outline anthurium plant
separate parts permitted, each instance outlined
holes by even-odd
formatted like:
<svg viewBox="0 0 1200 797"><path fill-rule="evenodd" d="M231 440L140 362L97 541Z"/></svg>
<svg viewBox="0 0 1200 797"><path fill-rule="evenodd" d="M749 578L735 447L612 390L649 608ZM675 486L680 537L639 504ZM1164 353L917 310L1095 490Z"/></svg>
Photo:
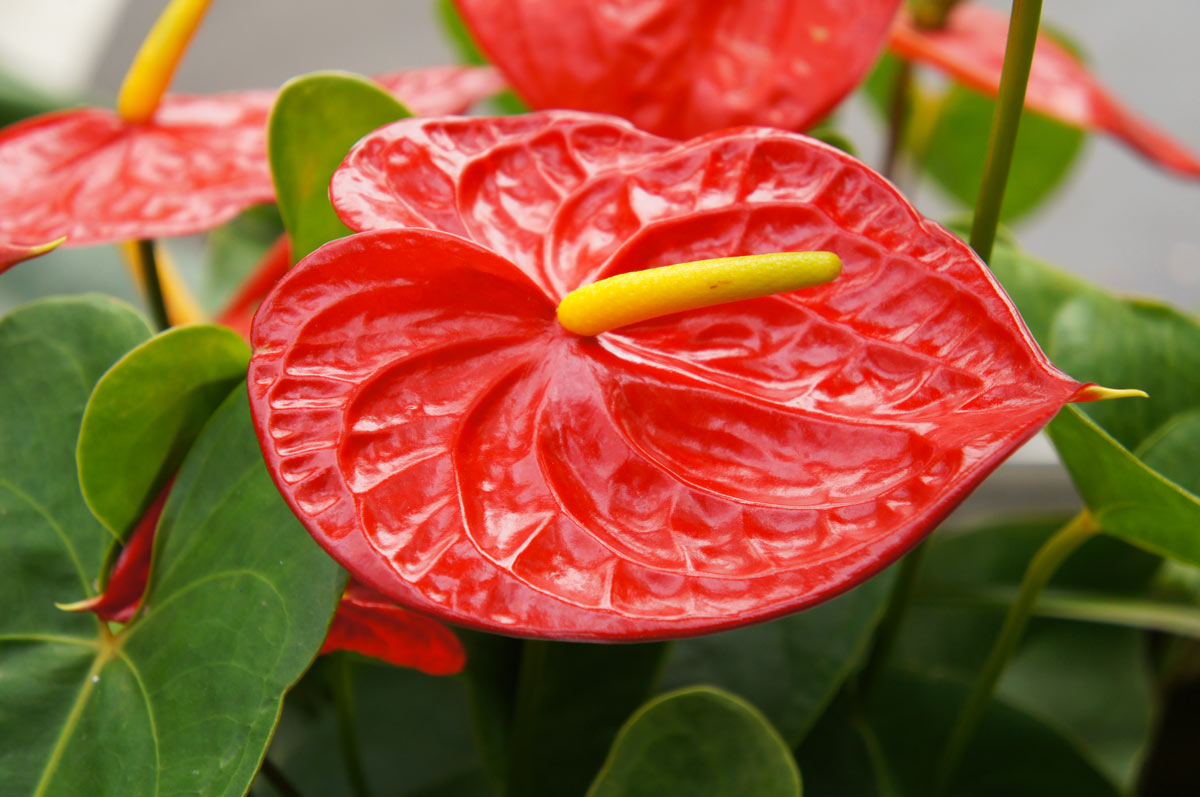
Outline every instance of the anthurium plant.
<svg viewBox="0 0 1200 797"><path fill-rule="evenodd" d="M146 302L142 310L100 294L38 298L0 318L0 775L4 794L458 796L795 795L1176 795L1200 791L1195 724L1185 705L1200 677L1200 319L1160 301L1121 298L1028 254L998 223L1038 212L1091 131L1106 133L1185 182L1200 177L1197 156L1096 80L1073 45L1040 29L1041 0L1014 0L1010 16L970 1L454 0L437 6L465 62L373 76L315 71L276 88L179 97L167 89L209 0L171 0L135 57L114 108L60 109L0 129L0 269L31 269L54 248L117 245ZM1045 428L1081 498L1073 517L1044 517L1017 504L966 529L944 521L1011 453ZM836 107L858 88L878 107L889 146L881 163L862 162L837 127ZM172 263L166 238L207 233L219 298L206 309ZM898 172L931 179L973 212L968 226L927 219L899 188Z"/></svg>

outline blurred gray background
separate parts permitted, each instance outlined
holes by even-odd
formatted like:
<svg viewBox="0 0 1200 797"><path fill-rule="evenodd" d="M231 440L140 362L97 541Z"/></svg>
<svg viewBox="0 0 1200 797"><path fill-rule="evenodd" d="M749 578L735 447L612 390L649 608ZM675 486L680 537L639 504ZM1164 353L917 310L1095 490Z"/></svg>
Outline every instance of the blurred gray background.
<svg viewBox="0 0 1200 797"><path fill-rule="evenodd" d="M1168 175L1103 135L1093 135L1062 189L1032 219L1019 222L1013 230L1027 250L1053 263L1120 291L1155 295L1193 312L1200 308L1200 181L1187 182ZM288 0L217 0L178 72L174 88L194 92L277 86L296 74L334 67L368 74L410 66L448 63L455 57L436 20L435 0L341 0L335 3ZM1069 33L1084 48L1094 71L1122 100L1200 153L1200 46L1200 4L1192 0L1154 0L1122 3L1091 0L1046 0L1043 21ZM110 105L134 51L164 4L162 0L0 0L0 71L63 96ZM0 310L43 293L98 289L133 297L122 272L112 266L110 251L77 250L18 267L0 281ZM988 503L1005 502L1017 494L1025 507L1070 506L1072 499L1046 443L1038 441L1017 456L1016 465L993 476L978 500ZM882 148L882 125L860 98L853 98L841 114L840 123L867 162L878 165ZM913 198L926 214L940 219L953 207L924 183ZM1007 10L1008 2L989 0L989 4Z"/></svg>

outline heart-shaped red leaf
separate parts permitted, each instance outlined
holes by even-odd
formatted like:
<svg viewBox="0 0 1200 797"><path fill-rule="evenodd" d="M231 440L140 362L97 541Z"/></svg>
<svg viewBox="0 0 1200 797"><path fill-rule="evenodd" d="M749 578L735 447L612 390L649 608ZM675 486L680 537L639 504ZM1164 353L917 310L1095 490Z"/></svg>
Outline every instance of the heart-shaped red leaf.
<svg viewBox="0 0 1200 797"><path fill-rule="evenodd" d="M205 96L168 95L148 124L131 124L112 112L96 108L59 112L37 117L0 131L0 239L13 244L39 243L66 236L68 245L78 246L122 240L195 234L219 225L254 203L272 201L275 195L266 155L266 122L276 94L272 91L244 91ZM494 69L470 67L439 67L388 74L379 78L384 86L399 93L417 114L459 112L500 88Z"/></svg>
<svg viewBox="0 0 1200 797"><path fill-rule="evenodd" d="M1047 35L1040 35L1037 42L1025 100L1028 108L1072 125L1107 132L1161 166L1185 177L1200 178L1200 159L1172 137L1123 105L1064 48ZM965 84L992 96L997 95L1007 39L1008 17L980 3L964 2L954 7L947 19L945 28L933 30L918 28L908 14L902 14L891 33L890 49L902 58L935 66Z"/></svg>
<svg viewBox="0 0 1200 797"><path fill-rule="evenodd" d="M489 59L499 67L519 95L534 108L567 108L616 114L632 120L639 128L681 139L733 125L759 124L794 130L806 129L823 116L858 84L879 54L900 0L601 0L455 0L465 21Z"/></svg>
<svg viewBox="0 0 1200 797"><path fill-rule="evenodd" d="M398 602L467 625L556 638L649 639L727 628L811 605L861 582L911 548L1011 451L1044 424L1081 386L1049 365L987 269L963 243L917 213L888 182L846 154L805 137L766 129L741 129L677 144L645 135L610 117L551 111L519 119L409 119L381 129L362 140L332 180L332 197L347 224L382 228L334 242L305 259L279 282L254 319L251 405L268 465L285 498L316 538L356 576ZM782 250L829 250L844 260L842 277L816 289L672 315L583 339L562 329L553 314L564 292L604 276L679 261Z"/></svg>

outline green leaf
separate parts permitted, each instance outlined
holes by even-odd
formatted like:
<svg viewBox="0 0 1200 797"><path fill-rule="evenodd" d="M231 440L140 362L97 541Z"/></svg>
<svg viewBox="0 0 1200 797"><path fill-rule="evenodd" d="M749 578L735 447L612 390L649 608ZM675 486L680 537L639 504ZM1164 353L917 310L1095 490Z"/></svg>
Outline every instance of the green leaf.
<svg viewBox="0 0 1200 797"><path fill-rule="evenodd" d="M1116 388L1133 387L1147 391L1151 398L1104 401L1081 405L1082 410L1131 451L1175 414L1200 406L1200 322L1164 304L1142 300L1131 301L1101 294L1091 294L1070 299L1056 314L1052 327L1050 353L1057 364L1076 378Z"/></svg>
<svg viewBox="0 0 1200 797"><path fill-rule="evenodd" d="M509 740L508 794L571 797L583 793L603 763L617 733L625 721L650 694L666 651L665 643L608 645L530 640L523 643L517 691Z"/></svg>
<svg viewBox="0 0 1200 797"><path fill-rule="evenodd" d="M1119 791L1079 751L1074 743L1040 720L1000 699L990 704L976 734L965 753L962 763L945 797L1061 797L1065 795L1087 795L1091 797L1117 797ZM909 797L926 797L933 792L932 777L951 726L968 691L967 683L926 673L892 671L868 708L866 720L874 731L901 793Z"/></svg>
<svg viewBox="0 0 1200 797"><path fill-rule="evenodd" d="M1032 623L1017 654L998 686L997 694L1057 728L1067 730L1101 770L1116 782L1128 783L1151 732L1151 678L1142 659L1143 635L1132 630L1042 619ZM977 600L981 593L1013 595L1034 553L1061 524L1062 518L1008 519L952 535L936 535L930 540L919 576L917 599L905 622L895 660L908 670L952 674L967 682L979 671L992 645L1008 602ZM1114 600L1144 593L1152 581L1161 560L1109 537L1095 536L1070 557L1052 580L1055 590L1105 590ZM1103 701L1094 700L1096 694L1106 695ZM1085 682L1091 693L1080 691Z"/></svg>
<svg viewBox="0 0 1200 797"><path fill-rule="evenodd" d="M233 330L211 324L172 328L137 347L120 359L98 382L85 409L77 450L78 474L83 495L92 512L120 539L125 539L183 459L207 420L244 376L250 355L248 346Z"/></svg>
<svg viewBox="0 0 1200 797"><path fill-rule="evenodd" d="M767 716L790 746L796 747L862 659L891 591L893 575L889 570L844 595L782 619L725 632L677 642L669 657L663 680L665 690L696 684L713 684L745 697Z"/></svg>
<svg viewBox="0 0 1200 797"><path fill-rule="evenodd" d="M326 242L352 233L334 213L328 197L328 185L333 174L352 146L364 135L386 124L412 115L408 109L386 91L368 79L348 73L319 72L295 78L284 85L277 99L268 124L268 153L280 211L291 241L293 261L297 261Z"/></svg>
<svg viewBox="0 0 1200 797"><path fill-rule="evenodd" d="M279 710L284 690L300 676L322 641L343 586L344 575L299 526L274 488L259 453L243 389L235 391L207 425L184 463L161 521L151 580L140 616L115 632L91 615L59 612L52 603L88 595L110 535L88 513L73 479L74 436L90 388L116 356L149 335L143 321L126 308L93 299L39 303L0 322L0 360L4 374L3 433L3 456L21 459L18 470L37 486L5 480L0 491L0 530L7 548L0 560L0 585L7 609L0 617L0 780L11 793L72 794L244 793L254 775Z"/></svg>
<svg viewBox="0 0 1200 797"><path fill-rule="evenodd" d="M1105 531L1145 549L1195 565L1200 565L1200 500L1143 463L1074 406L1066 406L1048 427L1049 434L1096 521Z"/></svg>
<svg viewBox="0 0 1200 797"><path fill-rule="evenodd" d="M366 780L376 795L436 795L441 788L448 795L493 795L474 747L467 709L465 684L462 678L431 676L409 669L388 666L374 660L356 657L351 664L357 734ZM308 795L333 795L353 793L341 758L336 713L329 687L327 657L322 657L289 695L267 757ZM279 793L262 777L255 784L255 793L266 796Z"/></svg>
<svg viewBox="0 0 1200 797"><path fill-rule="evenodd" d="M1023 252L1012 246L997 243L989 266L1019 309L1028 327L1044 350L1048 350L1051 338L1051 329L1055 316L1064 304L1077 296L1107 296L1103 290L1068 272L1058 269Z"/></svg>
<svg viewBox="0 0 1200 797"><path fill-rule="evenodd" d="M205 270L204 303L209 312L216 314L227 306L237 290L249 276L270 248L285 230L276 204L262 204L248 209L229 222L211 231L207 239L207 266Z"/></svg>
<svg viewBox="0 0 1200 797"><path fill-rule="evenodd" d="M1200 450L1200 408L1174 415L1148 438L1143 441L1137 452L1143 463L1195 495L1200 495Z"/></svg>
<svg viewBox="0 0 1200 797"><path fill-rule="evenodd" d="M873 731L853 712L853 701L844 693L821 717L796 753L798 764L803 773L806 792L815 795L852 795L856 797L893 797L897 794Z"/></svg>
<svg viewBox="0 0 1200 797"><path fill-rule="evenodd" d="M954 85L944 94L927 140L923 144L923 165L928 175L953 198L969 209L977 202L995 104L994 100L960 85ZM1085 132L1028 110L1022 117L1000 217L1007 222L1024 215L1043 203L1062 183L1077 159L1086 136Z"/></svg>
<svg viewBox="0 0 1200 797"><path fill-rule="evenodd" d="M790 750L767 720L751 705L729 693L713 688L699 687L682 690L655 698L639 710L622 728L603 769L587 793L589 797L628 797L672 795L676 797L745 797L798 797L801 792L800 777Z"/></svg>

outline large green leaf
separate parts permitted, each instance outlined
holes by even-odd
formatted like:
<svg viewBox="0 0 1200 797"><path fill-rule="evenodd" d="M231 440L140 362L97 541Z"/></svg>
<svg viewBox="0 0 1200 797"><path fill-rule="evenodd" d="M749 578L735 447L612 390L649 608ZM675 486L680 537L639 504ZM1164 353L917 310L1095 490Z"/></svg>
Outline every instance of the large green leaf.
<svg viewBox="0 0 1200 797"><path fill-rule="evenodd" d="M359 753L367 783L375 794L412 796L439 793L472 797L496 794L488 784L474 746L466 703L466 692L463 678L428 675L356 656L350 662ZM307 795L333 795L353 793L339 749L338 724L329 683L332 672L323 656L288 696L268 757ZM255 793L265 797L280 793L263 777L255 785Z"/></svg>
<svg viewBox="0 0 1200 797"><path fill-rule="evenodd" d="M843 692L842 697L829 707L805 738L796 755L800 769L803 773L805 789L811 795L852 795L856 797L896 797L896 791L872 729L856 715L853 698Z"/></svg>
<svg viewBox="0 0 1200 797"><path fill-rule="evenodd" d="M696 684L714 684L751 700L770 720L791 747L797 745L862 658L890 593L893 578L890 570L846 594L809 609L775 621L678 642L670 654L662 682L666 690Z"/></svg>
<svg viewBox="0 0 1200 797"><path fill-rule="evenodd" d="M1048 428L1049 434L1096 521L1103 530L1150 551L1195 565L1200 565L1200 499L1147 466L1073 405L1062 410Z"/></svg>
<svg viewBox="0 0 1200 797"><path fill-rule="evenodd" d="M80 485L85 499L97 518L120 539L125 539L164 484L176 470L207 420L244 376L250 355L249 346L232 330L211 324L172 328L137 347L120 359L100 380L87 403L79 436L77 457Z"/></svg>
<svg viewBox="0 0 1200 797"><path fill-rule="evenodd" d="M974 207L978 197L995 105L994 100L960 85L953 85L943 96L927 139L923 143L923 164L928 175L953 198L968 208ZM1033 112L1027 112L1022 116L1000 218L1008 222L1034 210L1060 187L1076 160L1086 136L1084 131Z"/></svg>
<svg viewBox="0 0 1200 797"><path fill-rule="evenodd" d="M283 86L272 111L268 126L268 153L280 211L291 241L293 261L297 261L326 242L352 233L334 213L328 197L328 186L333 173L358 139L383 125L413 115L407 108L386 91L368 79L348 73L320 72L295 78Z"/></svg>
<svg viewBox="0 0 1200 797"><path fill-rule="evenodd" d="M536 641L523 642L517 689L508 746L508 785L506 794L573 797L582 793L599 770L620 727L651 693L666 651L665 643L614 645Z"/></svg>
<svg viewBox="0 0 1200 797"><path fill-rule="evenodd" d="M1174 415L1150 436L1142 441L1137 453L1144 464L1171 480L1194 495L1200 495L1200 407Z"/></svg>
<svg viewBox="0 0 1200 797"><path fill-rule="evenodd" d="M1200 324L1195 319L1161 303L1142 300L1123 300L1100 293L1076 296L1062 306L1053 320L1049 352L1056 363L1075 378L1108 386L1141 388L1150 394L1149 399L1097 402L1080 406L1084 411L1126 448L1133 449L1177 413L1200 407Z"/></svg>
<svg viewBox="0 0 1200 797"><path fill-rule="evenodd" d="M128 310L94 299L42 303L13 314L0 325L0 358L3 362L3 435L6 479L0 492L0 527L6 550L0 561L0 581L8 609L0 618L0 738L0 780L11 793L116 795L170 793L243 794L251 781L277 717L284 690L300 676L321 643L345 577L296 522L274 488L257 447L243 390L235 391L207 425L183 465L160 525L151 580L141 614L124 628L114 629L90 616L59 612L52 604L89 595L110 535L88 513L73 478L74 439L85 398L105 367L148 334L143 322Z"/></svg>
<svg viewBox="0 0 1200 797"><path fill-rule="evenodd" d="M1120 792L1079 751L1075 744L1043 722L1000 699L989 706L945 797L1061 797L1065 795L1087 795L1091 797L1116 797ZM933 674L892 671L869 706L866 719L882 748L888 771L894 776L898 794L908 797L925 797L933 793L933 776L951 726L968 691L967 683Z"/></svg>
<svg viewBox="0 0 1200 797"><path fill-rule="evenodd" d="M1051 329L1056 314L1067 301L1078 296L1100 296L1107 295L1101 289L1070 273L1054 267L1012 246L997 242L989 266L1019 309L1023 319L1043 349L1049 350Z"/></svg>
<svg viewBox="0 0 1200 797"><path fill-rule="evenodd" d="M801 792L800 777L790 750L769 723L754 707L731 694L714 688L700 687L678 691L655 698L638 711L620 731L607 762L588 792L589 797L630 797L671 795L675 797L798 797Z"/></svg>

